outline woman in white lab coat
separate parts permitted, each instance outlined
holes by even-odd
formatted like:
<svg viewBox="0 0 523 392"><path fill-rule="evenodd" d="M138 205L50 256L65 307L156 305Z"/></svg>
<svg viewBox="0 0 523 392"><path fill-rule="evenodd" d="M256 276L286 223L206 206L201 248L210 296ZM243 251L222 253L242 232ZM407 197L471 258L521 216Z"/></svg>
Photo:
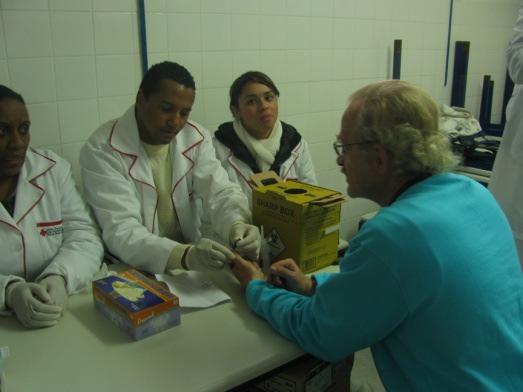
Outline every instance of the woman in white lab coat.
<svg viewBox="0 0 523 392"><path fill-rule="evenodd" d="M227 171L232 181L239 184L251 202L251 195L252 185L250 181L252 174L273 169L283 180L296 180L312 184L317 184L316 177L308 145L304 139L294 127L279 120L278 105L279 91L273 81L264 73L257 71L248 71L236 79L230 87L230 109L234 117L234 121L221 124L214 136L214 144L218 158Z"/></svg>
<svg viewBox="0 0 523 392"><path fill-rule="evenodd" d="M507 119L500 147L494 165L489 187L506 214L514 234L520 260L523 268L523 5L519 10L519 15L514 30L514 35L507 50L507 63L510 76L516 85L511 98L507 107Z"/></svg>
<svg viewBox="0 0 523 392"><path fill-rule="evenodd" d="M0 314L5 315L14 312L21 323L27 327L47 327L55 324L65 310L66 296L86 286L100 266L103 254L103 248L94 223L90 217L86 205L77 191L71 175L70 165L51 151L28 148L30 139L30 124L29 117L23 98L11 89L0 85L0 240L2 251L0 258Z"/></svg>

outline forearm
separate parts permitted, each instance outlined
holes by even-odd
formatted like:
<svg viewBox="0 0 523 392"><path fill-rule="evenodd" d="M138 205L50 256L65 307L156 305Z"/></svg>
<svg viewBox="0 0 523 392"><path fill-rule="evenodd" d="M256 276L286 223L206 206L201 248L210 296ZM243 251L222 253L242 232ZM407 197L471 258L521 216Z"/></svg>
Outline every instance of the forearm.
<svg viewBox="0 0 523 392"><path fill-rule="evenodd" d="M76 189L69 165L63 165L64 170L60 176L60 185L56 192L61 195L59 201L63 228L62 241L59 245L54 256L49 264L40 275L37 280L49 275L57 275L63 277L67 284L67 292L72 293L85 288L101 265L104 249L98 230L83 199Z"/></svg>
<svg viewBox="0 0 523 392"><path fill-rule="evenodd" d="M337 361L364 347L371 345L381 340L405 318L408 312L402 291L395 278L379 260L370 259L360 268L355 271L349 271L331 274L315 274L318 284L313 296L305 296L277 288L262 281L252 281L247 287L246 293L249 306L258 314L263 317L281 334L299 344L305 350L327 361Z"/></svg>
<svg viewBox="0 0 523 392"><path fill-rule="evenodd" d="M49 264L36 279L37 282L49 275L57 275L63 277L66 283L67 292L71 294L79 291L83 289L88 285L95 274L101 266L103 255L103 248L101 245L89 243L75 243L64 244Z"/></svg>
<svg viewBox="0 0 523 392"><path fill-rule="evenodd" d="M198 153L199 164L193 178L194 188L197 195L203 202L203 211L210 221L215 232L221 234L222 238L228 242L227 235L233 223L237 221L241 221L247 223L251 223L251 214L248 199L238 185L230 181L229 177L219 160L215 158L215 153L214 149L210 143L206 141L201 146Z"/></svg>
<svg viewBox="0 0 523 392"><path fill-rule="evenodd" d="M341 359L350 354L344 345L339 344L339 326L334 323L332 318L325 319L325 315L318 309L312 298L293 293L283 289L279 289L260 280L254 280L247 286L247 298L249 306L259 315L267 320L278 333L300 345L305 351L325 360L333 362Z"/></svg>
<svg viewBox="0 0 523 392"><path fill-rule="evenodd" d="M128 232L115 235L110 232L104 231L104 240L110 252L116 256L123 262L133 267L152 273L164 273L171 253L175 247L181 244L168 238L158 236L154 234L147 232L145 228L137 228L137 230L129 230Z"/></svg>

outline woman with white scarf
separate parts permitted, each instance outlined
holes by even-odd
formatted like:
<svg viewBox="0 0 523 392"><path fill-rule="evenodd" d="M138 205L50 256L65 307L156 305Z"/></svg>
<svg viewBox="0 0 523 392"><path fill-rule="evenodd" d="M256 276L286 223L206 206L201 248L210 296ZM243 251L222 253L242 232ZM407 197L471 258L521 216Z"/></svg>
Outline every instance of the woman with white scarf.
<svg viewBox="0 0 523 392"><path fill-rule="evenodd" d="M250 178L252 174L264 171L273 170L284 180L296 180L312 184L317 183L309 148L307 143L293 126L279 120L278 113L278 105L279 91L272 80L262 72L250 71L243 74L234 81L230 88L230 109L234 117L234 121L221 124L215 133L214 144L218 158L228 173L231 180L240 185L251 203L252 184Z"/></svg>

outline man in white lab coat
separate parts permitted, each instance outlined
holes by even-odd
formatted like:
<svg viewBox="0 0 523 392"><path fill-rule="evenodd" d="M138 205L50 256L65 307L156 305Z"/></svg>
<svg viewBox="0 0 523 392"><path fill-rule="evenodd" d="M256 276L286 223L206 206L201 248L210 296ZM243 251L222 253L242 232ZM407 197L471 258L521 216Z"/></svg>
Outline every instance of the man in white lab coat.
<svg viewBox="0 0 523 392"><path fill-rule="evenodd" d="M56 324L64 311L68 294L80 290L88 284L101 264L103 249L95 224L89 215L87 207L75 187L69 164L51 151L28 148L30 139L30 124L29 117L23 98L7 87L0 85L0 242L1 246L0 267L0 314L5 315L14 312L21 323L30 328L47 327Z"/></svg>
<svg viewBox="0 0 523 392"><path fill-rule="evenodd" d="M209 132L197 123L188 120L195 97L195 84L192 76L183 66L170 62L163 62L150 67L142 81L134 104L118 119L107 122L94 132L82 149L80 156L85 193L103 233L103 238L109 251L127 264L152 273L160 273L174 269L200 270L205 269L220 269L234 257L227 244L239 253L258 258L260 243L258 228L249 224L250 216L247 199L238 186L229 181L227 174L216 157ZM221 236L222 244L200 236L197 199L203 200L203 211Z"/></svg>
<svg viewBox="0 0 523 392"><path fill-rule="evenodd" d="M494 164L489 187L509 219L515 238L520 260L523 267L523 5L519 10L519 15L514 29L515 33L507 50L507 58L509 74L516 85L511 99L507 107L507 121L498 153Z"/></svg>

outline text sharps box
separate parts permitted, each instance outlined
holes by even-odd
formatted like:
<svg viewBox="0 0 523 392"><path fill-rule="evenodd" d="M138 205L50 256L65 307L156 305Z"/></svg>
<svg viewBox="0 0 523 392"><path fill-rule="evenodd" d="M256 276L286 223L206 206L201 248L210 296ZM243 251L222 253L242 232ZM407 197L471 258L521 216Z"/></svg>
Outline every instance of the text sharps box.
<svg viewBox="0 0 523 392"><path fill-rule="evenodd" d="M273 172L253 174L252 181L256 185L252 192L253 210L253 223L259 227L263 227L265 247L271 262L287 258L293 258L305 273L311 272L333 263L337 258L337 250L339 238L339 228L341 205L346 199L340 192L295 181L283 181Z"/></svg>

